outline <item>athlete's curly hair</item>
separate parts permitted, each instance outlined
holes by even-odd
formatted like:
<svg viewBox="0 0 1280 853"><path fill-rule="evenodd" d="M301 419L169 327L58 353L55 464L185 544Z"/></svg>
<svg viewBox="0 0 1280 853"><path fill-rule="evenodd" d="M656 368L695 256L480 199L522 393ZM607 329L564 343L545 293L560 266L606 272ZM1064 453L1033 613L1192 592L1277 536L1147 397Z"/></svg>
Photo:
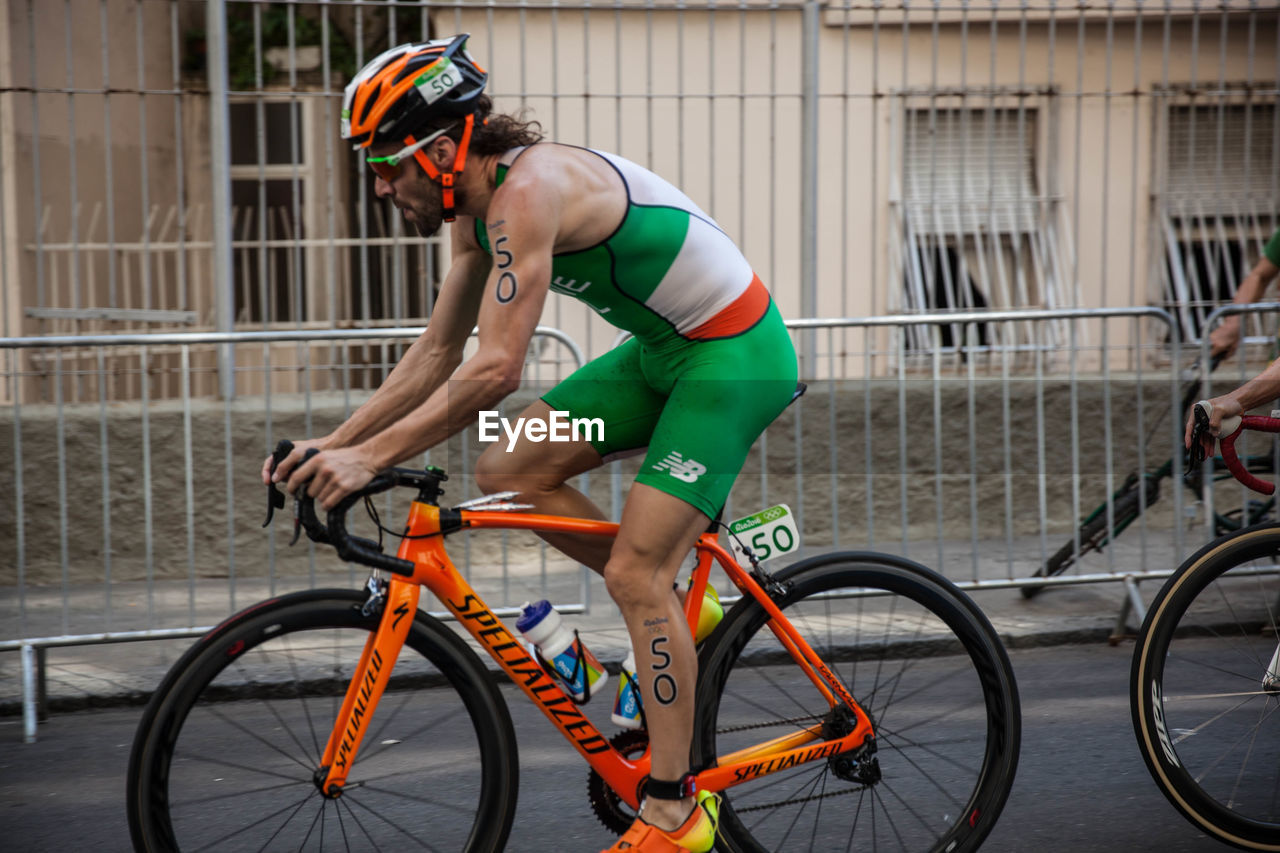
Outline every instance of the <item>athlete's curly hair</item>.
<svg viewBox="0 0 1280 853"><path fill-rule="evenodd" d="M502 153L513 148L531 145L543 139L542 125L536 120L525 120L524 115L512 115L493 112L493 104L489 95L481 94L476 100L475 119L469 149L471 155L484 156ZM441 121L433 122L419 131L419 139L446 124L454 125L444 134L456 142L460 142L463 131L463 123L454 117Z"/></svg>

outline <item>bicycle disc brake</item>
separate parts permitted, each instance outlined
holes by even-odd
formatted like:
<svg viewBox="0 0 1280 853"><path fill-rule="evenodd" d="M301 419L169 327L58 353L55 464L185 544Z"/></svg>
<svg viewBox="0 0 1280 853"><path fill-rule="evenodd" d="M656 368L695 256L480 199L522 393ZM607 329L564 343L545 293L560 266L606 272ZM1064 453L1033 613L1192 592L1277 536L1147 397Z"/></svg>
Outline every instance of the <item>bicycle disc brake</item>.
<svg viewBox="0 0 1280 853"><path fill-rule="evenodd" d="M591 806L598 820L608 829L618 835L625 833L635 820L636 814L603 779L595 770L590 770L588 778L588 795ZM649 741L647 731L642 729L623 731L611 738L609 742L619 753L628 758L636 758L643 754L648 747Z"/></svg>

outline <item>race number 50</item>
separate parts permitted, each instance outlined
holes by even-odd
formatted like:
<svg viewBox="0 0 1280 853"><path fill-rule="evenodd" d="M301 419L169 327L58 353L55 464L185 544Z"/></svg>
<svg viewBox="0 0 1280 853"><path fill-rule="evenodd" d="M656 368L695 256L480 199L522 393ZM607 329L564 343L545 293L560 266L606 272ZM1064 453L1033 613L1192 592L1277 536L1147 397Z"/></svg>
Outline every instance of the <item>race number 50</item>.
<svg viewBox="0 0 1280 853"><path fill-rule="evenodd" d="M793 516L787 504L780 504L729 523L729 528L733 535L730 539L731 547L740 565L750 569L750 562L739 542L748 546L758 561L763 562L799 549L799 533Z"/></svg>

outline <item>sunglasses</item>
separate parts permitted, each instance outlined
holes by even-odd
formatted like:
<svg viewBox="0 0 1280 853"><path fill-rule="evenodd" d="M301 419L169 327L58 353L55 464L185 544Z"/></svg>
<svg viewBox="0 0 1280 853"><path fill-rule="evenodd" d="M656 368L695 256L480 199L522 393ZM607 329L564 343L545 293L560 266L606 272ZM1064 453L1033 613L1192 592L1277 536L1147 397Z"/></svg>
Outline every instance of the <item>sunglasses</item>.
<svg viewBox="0 0 1280 853"><path fill-rule="evenodd" d="M378 177L389 183L398 178L401 173L401 163L451 129L452 124L436 131L428 136L390 155L382 157L366 157L366 162Z"/></svg>

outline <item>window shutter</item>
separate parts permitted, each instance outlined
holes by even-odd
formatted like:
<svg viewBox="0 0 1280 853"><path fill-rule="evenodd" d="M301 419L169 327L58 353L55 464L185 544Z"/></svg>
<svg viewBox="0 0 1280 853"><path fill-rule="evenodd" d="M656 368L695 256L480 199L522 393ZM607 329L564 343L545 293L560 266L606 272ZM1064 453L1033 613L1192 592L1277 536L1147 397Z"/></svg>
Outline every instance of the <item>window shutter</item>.
<svg viewBox="0 0 1280 853"><path fill-rule="evenodd" d="M914 110L907 112L904 160L904 200L908 218L917 233L955 234L982 231L996 233L1024 232L1036 230L1038 201L1033 157L1036 135L1036 115L1034 110L991 110Z"/></svg>
<svg viewBox="0 0 1280 853"><path fill-rule="evenodd" d="M1275 211L1276 200L1272 195L1280 169L1280 152L1272 148L1277 119L1275 104L1234 104L1221 107L1216 105L1173 106L1168 111L1166 209L1175 216L1212 215L1269 214Z"/></svg>

